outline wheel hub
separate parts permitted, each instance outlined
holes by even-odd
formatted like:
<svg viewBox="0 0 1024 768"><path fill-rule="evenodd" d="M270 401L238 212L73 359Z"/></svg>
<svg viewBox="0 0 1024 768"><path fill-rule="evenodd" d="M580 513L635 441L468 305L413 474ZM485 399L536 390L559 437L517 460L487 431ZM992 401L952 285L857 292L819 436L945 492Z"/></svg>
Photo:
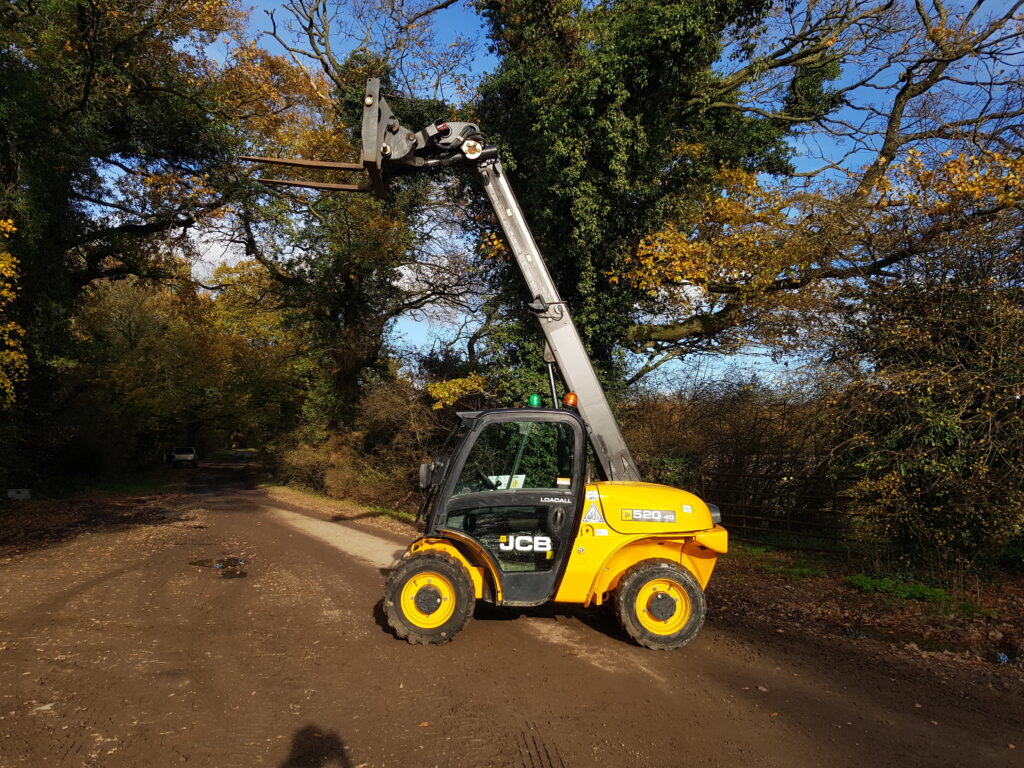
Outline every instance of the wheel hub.
<svg viewBox="0 0 1024 768"><path fill-rule="evenodd" d="M666 621L672 617L676 611L676 600L665 592L659 592L652 596L648 604L648 611L650 616L659 621Z"/></svg>
<svg viewBox="0 0 1024 768"><path fill-rule="evenodd" d="M422 613L428 615L432 614L440 608L442 601L442 597L440 591L432 585L421 587L414 596L414 603L417 609Z"/></svg>

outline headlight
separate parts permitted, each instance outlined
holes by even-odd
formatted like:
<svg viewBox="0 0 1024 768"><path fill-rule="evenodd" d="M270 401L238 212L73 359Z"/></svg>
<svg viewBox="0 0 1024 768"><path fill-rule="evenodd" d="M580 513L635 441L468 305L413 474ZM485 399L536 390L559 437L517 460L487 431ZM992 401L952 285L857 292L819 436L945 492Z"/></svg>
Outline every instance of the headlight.
<svg viewBox="0 0 1024 768"><path fill-rule="evenodd" d="M714 504L708 503L707 506L710 512L713 523L717 524L721 524L721 512L718 506Z"/></svg>

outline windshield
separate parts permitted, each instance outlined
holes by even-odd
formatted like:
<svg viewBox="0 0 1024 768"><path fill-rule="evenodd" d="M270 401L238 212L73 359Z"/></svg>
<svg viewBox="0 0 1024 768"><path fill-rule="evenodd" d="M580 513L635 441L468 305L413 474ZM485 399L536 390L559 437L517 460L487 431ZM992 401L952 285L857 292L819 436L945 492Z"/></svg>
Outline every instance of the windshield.
<svg viewBox="0 0 1024 768"><path fill-rule="evenodd" d="M489 490L569 488L573 471L574 435L570 426L563 423L525 421L495 423L488 425L480 434L466 460L452 496Z"/></svg>

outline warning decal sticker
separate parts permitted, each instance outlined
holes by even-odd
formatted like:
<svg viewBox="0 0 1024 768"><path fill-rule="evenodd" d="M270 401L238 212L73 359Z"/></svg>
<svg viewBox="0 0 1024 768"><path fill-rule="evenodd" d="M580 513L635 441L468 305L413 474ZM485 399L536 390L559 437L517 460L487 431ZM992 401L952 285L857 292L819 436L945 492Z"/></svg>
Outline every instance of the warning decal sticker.
<svg viewBox="0 0 1024 768"><path fill-rule="evenodd" d="M583 522L588 523L605 523L603 516L595 503L591 503L583 519Z"/></svg>

